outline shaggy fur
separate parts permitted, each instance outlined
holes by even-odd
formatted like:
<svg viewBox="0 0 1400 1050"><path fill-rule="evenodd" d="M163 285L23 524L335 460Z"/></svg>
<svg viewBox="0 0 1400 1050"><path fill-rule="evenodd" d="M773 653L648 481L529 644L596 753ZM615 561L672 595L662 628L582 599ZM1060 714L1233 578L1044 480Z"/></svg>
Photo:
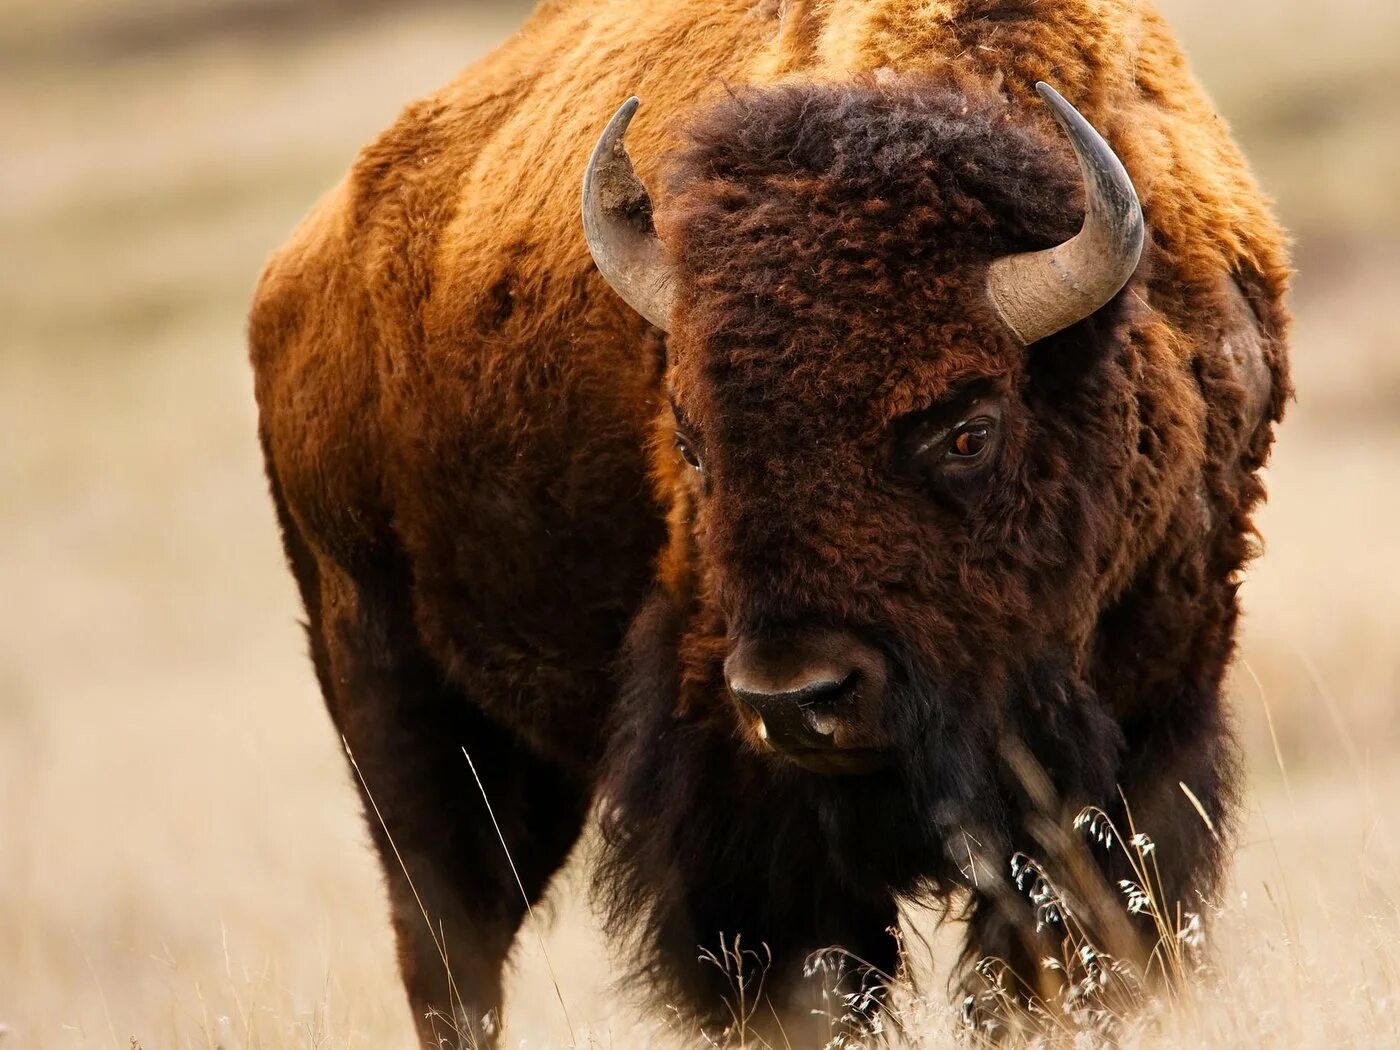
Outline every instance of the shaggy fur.
<svg viewBox="0 0 1400 1050"><path fill-rule="evenodd" d="M1014 849L1031 850L1032 791L1006 755L1029 753L1063 805L1128 803L1158 841L1169 893L1183 899L1213 888L1225 857L1175 786L1187 782L1223 828L1234 813L1232 746L1221 699L1262 464L1286 396L1283 239L1233 145L1153 12L1126 0L633 3L546 2L515 39L436 96L408 108L270 264L249 324L267 467L328 707L403 858L412 888L376 818L405 983L426 1043L456 1028L476 1039L500 1004L500 970L524 909L461 750L476 762L529 896L539 897L598 798L605 835L599 895L660 999L721 1028L732 982L695 956L726 941L773 953L764 991L777 1014L803 1014L807 956L833 944L892 974L896 899L970 889L968 955L997 954L1032 972L1038 947L991 892ZM1142 267L1113 304L1027 351L1008 338L980 291L991 258L1064 240L1078 229L1083 197L1072 155L1030 89L1049 79L1111 139L1142 195L1151 235ZM895 761L864 778L821 778L763 753L724 690L720 666L732 638L824 626L855 631L889 660L891 685L868 722ZM684 290L668 341L626 310L591 268L577 219L577 183L593 140L619 101L635 90L647 102L629 143L657 198L657 221ZM959 485L929 481L901 453L907 426L971 388L1002 405L1004 440L990 469ZM676 457L672 403L706 463L702 479Z"/></svg>

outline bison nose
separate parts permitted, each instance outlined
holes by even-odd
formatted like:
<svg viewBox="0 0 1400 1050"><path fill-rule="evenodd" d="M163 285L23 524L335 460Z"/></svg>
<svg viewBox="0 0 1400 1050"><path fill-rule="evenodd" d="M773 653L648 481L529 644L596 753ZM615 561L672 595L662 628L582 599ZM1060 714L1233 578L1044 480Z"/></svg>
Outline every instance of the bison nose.
<svg viewBox="0 0 1400 1050"><path fill-rule="evenodd" d="M775 749L787 751L828 749L836 746L831 712L848 690L850 679L835 680L823 678L812 680L796 688L776 691L753 687L742 678L731 678L729 687L734 696L753 711L760 719L760 733Z"/></svg>
<svg viewBox="0 0 1400 1050"><path fill-rule="evenodd" d="M884 688L883 659L846 632L826 632L801 638L782 640L742 639L732 649L724 664L727 685L735 698L759 718L759 733L775 750L795 752L843 748L840 729L855 717L855 708L866 708Z"/></svg>

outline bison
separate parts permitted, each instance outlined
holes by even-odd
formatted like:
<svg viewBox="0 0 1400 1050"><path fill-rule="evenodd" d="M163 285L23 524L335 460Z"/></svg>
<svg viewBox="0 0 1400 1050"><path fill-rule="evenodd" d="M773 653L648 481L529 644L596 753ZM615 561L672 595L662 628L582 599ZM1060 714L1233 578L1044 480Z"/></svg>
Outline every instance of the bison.
<svg viewBox="0 0 1400 1050"><path fill-rule="evenodd" d="M898 962L897 904L912 897L964 902L968 961L995 955L1034 988L1041 942L1018 921L1007 861L1081 804L1132 817L1155 836L1165 895L1191 905L1218 886L1236 805L1235 751L1222 695L1265 460L1286 399L1287 242L1242 157L1149 0L546 0L510 42L396 120L267 266L249 331L267 473L328 711L351 754L384 870L403 979L424 1041L490 1042L502 1007L502 967L522 919L596 812L598 900L653 995L707 1028L724 1029L735 976L705 962L745 945L763 957L764 1017L802 1044L812 953L836 945L864 967L854 1025L877 1008Z"/></svg>

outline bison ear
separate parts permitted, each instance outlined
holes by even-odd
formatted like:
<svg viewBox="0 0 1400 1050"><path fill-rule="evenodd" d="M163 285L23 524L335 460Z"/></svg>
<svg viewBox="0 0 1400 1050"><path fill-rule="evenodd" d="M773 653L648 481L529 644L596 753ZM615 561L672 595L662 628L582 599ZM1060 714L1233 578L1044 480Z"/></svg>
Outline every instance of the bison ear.
<svg viewBox="0 0 1400 1050"><path fill-rule="evenodd" d="M1268 415L1274 400L1274 374L1267 357L1268 339L1258 314L1250 302L1238 274L1225 279L1225 307L1219 319L1220 329L1218 347L1245 393L1240 440L1247 445Z"/></svg>
<svg viewBox="0 0 1400 1050"><path fill-rule="evenodd" d="M663 247L654 229L651 197L637 176L624 142L626 131L641 102L634 96L623 105L607 126L595 148L584 176L582 203L582 219L587 244L600 273L621 298L656 327L669 332L675 297L675 276L665 261Z"/></svg>
<svg viewBox="0 0 1400 1050"><path fill-rule="evenodd" d="M994 260L988 271L987 294L1003 321L1023 346L1045 338L1094 313L1116 295L1136 270L1144 244L1144 218L1134 186L1119 159L1093 126L1052 88L1041 82L1036 87L1069 139L1078 160L1085 186L1086 212L1082 230L1067 242L1047 250L1009 255Z"/></svg>

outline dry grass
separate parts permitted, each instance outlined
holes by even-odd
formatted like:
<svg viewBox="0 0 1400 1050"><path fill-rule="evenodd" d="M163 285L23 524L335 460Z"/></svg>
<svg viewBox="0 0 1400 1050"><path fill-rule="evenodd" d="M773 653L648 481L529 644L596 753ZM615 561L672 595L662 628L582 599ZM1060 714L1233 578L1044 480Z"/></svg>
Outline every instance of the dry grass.
<svg viewBox="0 0 1400 1050"><path fill-rule="evenodd" d="M223 33L167 51L64 51L64 33L106 5L68 0L30 21L46 59L0 63L0 317L0 494L0 920L0 1046L55 1047L387 1047L408 1045L411 1027L394 975L384 908L344 763L307 669L259 469L240 325L259 260L365 140L410 97L442 80L508 29L512 11L427 5L280 36ZM1393 289L1400 262L1399 8L1358 0L1331 5L1165 2L1301 238L1296 365L1301 397L1277 450L1263 525L1270 551L1248 580L1245 655L1233 691L1252 766L1251 816L1230 893L1212 933L1212 960L1174 1010L1158 1010L1122 1037L1129 1046L1381 1044L1393 1039L1400 999L1395 798L1399 797L1400 573L1400 498L1400 359ZM543 939L578 1036L601 1046L650 1046L665 1019L642 1020L608 984L609 960L580 901L578 864L557 885ZM538 940L524 936L513 983L510 1041L559 1046L569 1038ZM909 1042L942 1046L958 1017L915 937L922 991L904 1005Z"/></svg>

